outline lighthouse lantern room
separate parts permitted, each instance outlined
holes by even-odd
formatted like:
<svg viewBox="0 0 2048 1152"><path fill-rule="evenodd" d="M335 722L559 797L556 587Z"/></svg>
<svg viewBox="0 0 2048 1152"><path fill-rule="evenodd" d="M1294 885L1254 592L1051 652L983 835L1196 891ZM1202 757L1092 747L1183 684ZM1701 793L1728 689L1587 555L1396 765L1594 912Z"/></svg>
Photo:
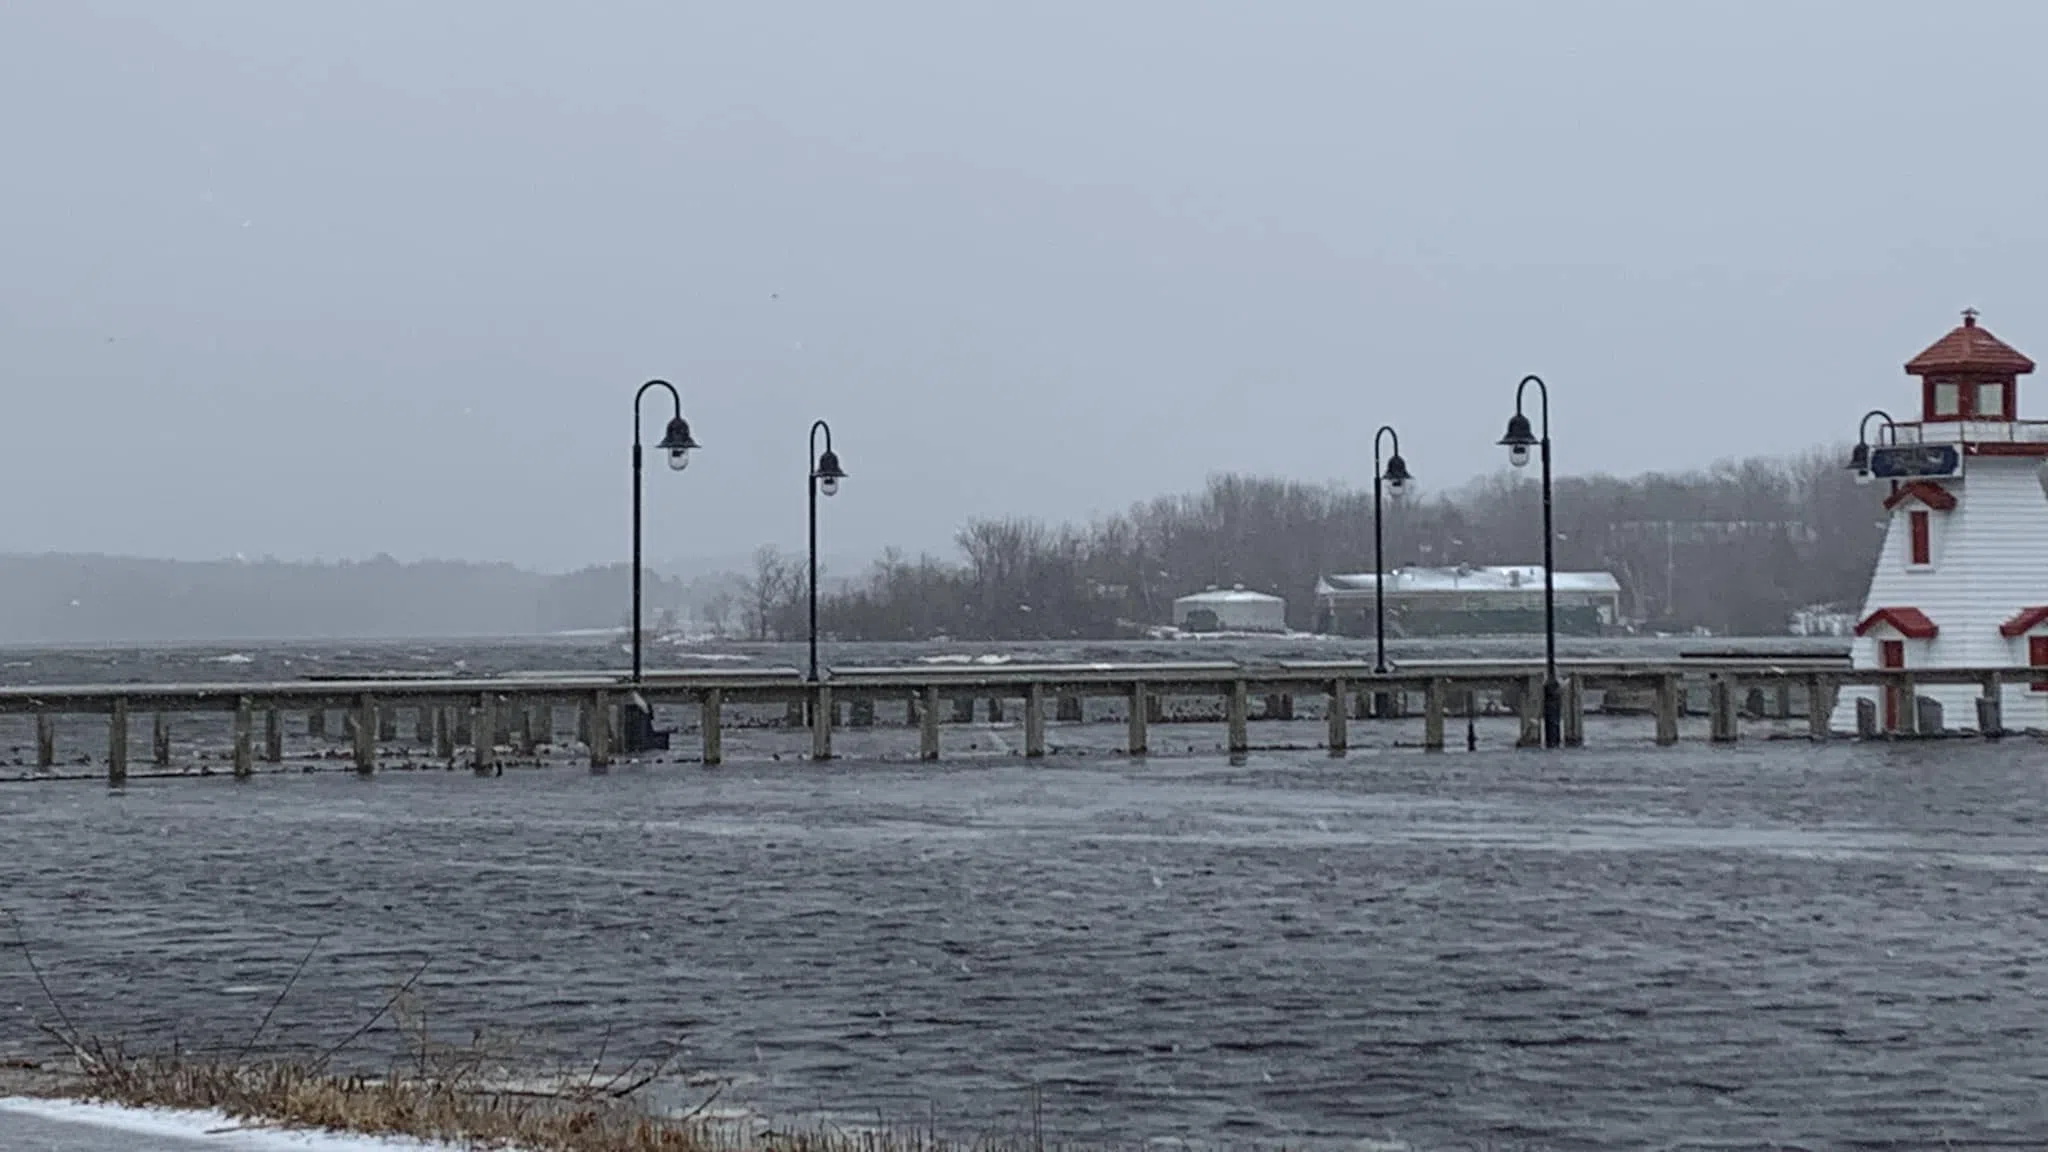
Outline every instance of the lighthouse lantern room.
<svg viewBox="0 0 2048 1152"><path fill-rule="evenodd" d="M1851 659L1858 669L2039 666L2040 679L2003 685L2001 726L2009 729L2048 728L2048 421L2020 420L2017 379L2034 371L2035 363L1979 325L1975 310L1964 311L1961 324L1905 364L1905 371L1920 380L1918 420L1898 421L1880 410L1869 414L1851 462L1859 481L1885 484L1879 491L1887 530L1855 629ZM1835 731L1855 731L1858 700L1870 700L1884 732L1915 731L1923 701L1939 703L1944 728L1976 727L1976 685L1927 685L1914 688L1911 702L1893 690L1845 688L1830 722Z"/></svg>

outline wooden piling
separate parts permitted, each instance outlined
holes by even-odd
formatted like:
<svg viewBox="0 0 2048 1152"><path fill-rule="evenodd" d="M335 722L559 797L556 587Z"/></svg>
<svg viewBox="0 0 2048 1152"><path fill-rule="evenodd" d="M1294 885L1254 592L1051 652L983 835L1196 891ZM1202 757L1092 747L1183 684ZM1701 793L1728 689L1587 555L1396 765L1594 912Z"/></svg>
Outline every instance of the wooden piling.
<svg viewBox="0 0 2048 1152"><path fill-rule="evenodd" d="M152 757L154 765L159 768L169 768L171 761L171 740L169 715L159 709L152 716Z"/></svg>
<svg viewBox="0 0 2048 1152"><path fill-rule="evenodd" d="M414 741L422 747L430 747L434 738L434 706L423 703L414 707Z"/></svg>
<svg viewBox="0 0 2048 1152"><path fill-rule="evenodd" d="M472 737L472 768L476 775L493 775L498 769L497 736L499 731L496 700L492 693L482 693L478 697L471 723Z"/></svg>
<svg viewBox="0 0 2048 1152"><path fill-rule="evenodd" d="M923 690L922 705L917 709L920 734L920 759L935 762L940 756L940 693L937 685L928 685Z"/></svg>
<svg viewBox="0 0 2048 1152"><path fill-rule="evenodd" d="M1522 684L1519 705L1520 730L1517 741L1517 747L1544 747L1544 738L1542 709L1545 679L1543 674L1532 674Z"/></svg>
<svg viewBox="0 0 2048 1152"><path fill-rule="evenodd" d="M324 707L309 708L306 717L307 733L309 740L316 740L325 739L327 735L327 713Z"/></svg>
<svg viewBox="0 0 2048 1152"><path fill-rule="evenodd" d="M785 715L785 726L792 728L801 728L807 723L807 706L804 700L795 700L788 703Z"/></svg>
<svg viewBox="0 0 2048 1152"><path fill-rule="evenodd" d="M992 695L987 698L987 708L990 724L998 724L1003 722L1004 714L1004 706L1003 697Z"/></svg>
<svg viewBox="0 0 2048 1152"><path fill-rule="evenodd" d="M590 767L595 772L602 772L611 765L611 726L609 720L611 709L609 693L601 689L593 692L585 707L588 724L586 742L589 751Z"/></svg>
<svg viewBox="0 0 2048 1152"><path fill-rule="evenodd" d="M39 710L34 715L37 765L39 770L47 772L53 770L55 757L55 718L51 713Z"/></svg>
<svg viewBox="0 0 2048 1152"><path fill-rule="evenodd" d="M1674 746L1679 740L1679 718L1682 710L1683 696L1683 684L1681 678L1675 675L1666 675L1658 677L1655 696L1655 743L1659 746Z"/></svg>
<svg viewBox="0 0 2048 1152"><path fill-rule="evenodd" d="M1148 754L1148 735L1147 726L1153 699L1143 681L1131 684L1129 699L1127 753L1131 756L1142 756Z"/></svg>
<svg viewBox="0 0 2048 1152"><path fill-rule="evenodd" d="M1249 750L1248 727L1248 683L1240 678L1231 684L1227 701L1227 738L1228 752L1233 755L1243 754Z"/></svg>
<svg viewBox="0 0 2048 1152"><path fill-rule="evenodd" d="M1564 747L1581 747L1584 743L1585 696L1583 679L1575 674L1567 678L1563 687L1562 698L1561 736Z"/></svg>
<svg viewBox="0 0 2048 1152"><path fill-rule="evenodd" d="M832 759L832 734L834 711L830 684L819 683L814 686L811 705L812 719L812 749L811 756L814 761L826 761Z"/></svg>
<svg viewBox="0 0 2048 1152"><path fill-rule="evenodd" d="M253 701L248 695L237 698L233 721L232 769L236 779L249 779L253 774L252 753ZM273 709L270 715L276 715Z"/></svg>
<svg viewBox="0 0 2048 1152"><path fill-rule="evenodd" d="M543 700L534 705L534 739L537 745L552 748L555 742L554 734L555 720L555 703L551 700Z"/></svg>
<svg viewBox="0 0 2048 1152"><path fill-rule="evenodd" d="M283 718L281 710L274 705L270 705L265 710L264 760L272 764L281 764L283 757Z"/></svg>
<svg viewBox="0 0 2048 1152"><path fill-rule="evenodd" d="M1998 739L2005 734L2002 718L2003 688L2003 677L1997 673L1991 673L1984 678L1980 696L1976 703L1978 732L1985 738Z"/></svg>
<svg viewBox="0 0 2048 1152"><path fill-rule="evenodd" d="M456 741L453 711L447 706L443 705L433 708L434 738L435 757L446 764L452 765L455 757Z"/></svg>
<svg viewBox="0 0 2048 1152"><path fill-rule="evenodd" d="M1034 682L1026 686L1025 705L1025 757L1038 758L1045 756L1046 733L1045 694L1043 684Z"/></svg>
<svg viewBox="0 0 2048 1152"><path fill-rule="evenodd" d="M1450 683L1442 678L1432 678L1427 686L1423 746L1426 752L1443 752L1445 745L1445 725Z"/></svg>
<svg viewBox="0 0 2048 1152"><path fill-rule="evenodd" d="M1782 680L1775 686L1774 701L1776 717L1782 720L1790 720L1794 713L1792 683L1788 680Z"/></svg>
<svg viewBox="0 0 2048 1152"><path fill-rule="evenodd" d="M707 766L716 766L722 762L722 690L714 687L704 690L700 700L701 761Z"/></svg>
<svg viewBox="0 0 2048 1152"><path fill-rule="evenodd" d="M126 698L113 699L109 720L108 739L107 775L109 786L120 786L125 783L128 772L129 707Z"/></svg>
<svg viewBox="0 0 2048 1152"><path fill-rule="evenodd" d="M514 720L517 752L523 756L533 756L536 751L532 706L509 701L507 705L515 711Z"/></svg>
<svg viewBox="0 0 2048 1152"><path fill-rule="evenodd" d="M374 774L375 768L379 718L376 703L370 695L364 693L357 698L354 711L353 755L355 770L362 775Z"/></svg>
<svg viewBox="0 0 2048 1152"><path fill-rule="evenodd" d="M379 708L376 720L377 741L385 743L396 743L398 739L398 727L397 710L393 707L387 705Z"/></svg>
<svg viewBox="0 0 2048 1152"><path fill-rule="evenodd" d="M1709 695L1710 743L1732 743L1738 739L1739 721L1738 702L1734 683L1724 676L1716 675L1710 679Z"/></svg>
<svg viewBox="0 0 2048 1152"><path fill-rule="evenodd" d="M1339 677L1332 680L1329 686L1326 704L1326 718L1328 726L1327 747L1333 754L1348 751L1348 714L1349 686L1344 678Z"/></svg>
<svg viewBox="0 0 2048 1152"><path fill-rule="evenodd" d="M1807 712L1809 739L1817 741L1827 741L1831 735L1831 719L1836 700L1834 679L1824 674L1813 674L1806 678Z"/></svg>

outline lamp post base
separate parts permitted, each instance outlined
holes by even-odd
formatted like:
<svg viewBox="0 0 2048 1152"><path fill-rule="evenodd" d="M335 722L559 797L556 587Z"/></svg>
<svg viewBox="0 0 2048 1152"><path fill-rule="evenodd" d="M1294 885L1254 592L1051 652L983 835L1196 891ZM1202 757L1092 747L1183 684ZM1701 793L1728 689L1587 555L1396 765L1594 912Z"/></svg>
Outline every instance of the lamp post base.
<svg viewBox="0 0 2048 1152"><path fill-rule="evenodd" d="M670 732L654 728L652 710L627 702L620 705L620 753L630 755L651 751L667 751L670 746Z"/></svg>
<svg viewBox="0 0 2048 1152"><path fill-rule="evenodd" d="M1544 747L1548 749L1560 748L1563 744L1562 731L1562 690L1559 682L1553 677L1546 679L1543 687L1542 720Z"/></svg>

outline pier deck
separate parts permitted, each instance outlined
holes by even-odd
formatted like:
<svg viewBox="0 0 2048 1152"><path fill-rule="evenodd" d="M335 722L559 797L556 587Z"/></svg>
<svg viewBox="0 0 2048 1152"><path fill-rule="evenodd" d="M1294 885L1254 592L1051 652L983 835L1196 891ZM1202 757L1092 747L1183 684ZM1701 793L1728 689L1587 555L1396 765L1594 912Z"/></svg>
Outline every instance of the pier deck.
<svg viewBox="0 0 2048 1152"><path fill-rule="evenodd" d="M1327 749L1346 750L1351 720L1397 720L1421 714L1424 749L1443 749L1447 718L1505 711L1521 719L1520 744L1540 743L1541 662L1464 659L1408 663L1383 674L1361 661L962 664L840 668L815 685L793 667L648 672L637 685L624 673L521 672L492 675L310 677L285 681L0 686L0 716L34 717L38 769L54 765L57 717L106 717L106 774L117 783L127 775L130 725L137 713L152 713L153 760L167 764L171 718L181 714L227 714L234 772L249 774L257 755L274 764L282 758L284 713L304 713L306 737L326 738L328 713L340 710L358 771L375 771L380 746L396 742L399 712L414 715L413 739L452 764L461 746L480 773L499 770L501 746L526 754L541 746L561 747L554 734L557 709L576 711L576 740L596 768L613 762L624 707L694 714L699 760L719 764L726 720L810 728L812 757L832 759L835 728L875 726L879 705L919 732L919 756L938 759L942 724L973 722L978 700L997 721L1008 703L1022 701L1023 755L1045 755L1047 722L1119 721L1127 725L1126 752L1144 755L1149 724L1172 722L1164 702L1197 701L1193 719L1224 724L1231 753L1249 749L1248 724L1295 717L1297 699L1327 720ZM1948 727L1914 693L1918 684L1975 684L1984 691L1973 731L1996 737L2003 685L2039 679L2042 671L2029 668L1855 670L1842 656L1712 655L1652 662L1611 659L1561 659L1566 745L1583 744L1585 714L1649 715L1660 746L1678 742L1680 716L1698 714L1694 701L1703 693L1711 741L1735 741L1743 716L1807 719L1810 738L1827 740L1835 696L1843 687L1878 687L1920 706L1895 709L1899 731L1878 732L1874 708L1859 708L1858 736L1932 735Z"/></svg>

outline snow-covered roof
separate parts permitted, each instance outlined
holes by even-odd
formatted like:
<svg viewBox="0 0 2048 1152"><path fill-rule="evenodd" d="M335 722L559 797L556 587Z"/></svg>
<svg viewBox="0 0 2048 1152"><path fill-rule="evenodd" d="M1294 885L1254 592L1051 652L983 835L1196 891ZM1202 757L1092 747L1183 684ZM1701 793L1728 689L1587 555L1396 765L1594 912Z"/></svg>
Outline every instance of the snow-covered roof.
<svg viewBox="0 0 2048 1152"><path fill-rule="evenodd" d="M1454 567L1399 568L1389 573L1386 587L1389 592L1419 593L1463 591L1511 591L1527 589L1541 591L1545 570L1540 566L1458 566ZM1617 579L1608 572L1559 572L1554 573L1554 586L1559 592L1617 593L1621 590ZM1318 579L1317 592L1371 591L1378 577L1373 573L1335 574Z"/></svg>
<svg viewBox="0 0 2048 1152"><path fill-rule="evenodd" d="M1175 605L1237 603L1284 604L1284 598L1250 590L1235 589L1213 589L1178 597L1175 601Z"/></svg>

